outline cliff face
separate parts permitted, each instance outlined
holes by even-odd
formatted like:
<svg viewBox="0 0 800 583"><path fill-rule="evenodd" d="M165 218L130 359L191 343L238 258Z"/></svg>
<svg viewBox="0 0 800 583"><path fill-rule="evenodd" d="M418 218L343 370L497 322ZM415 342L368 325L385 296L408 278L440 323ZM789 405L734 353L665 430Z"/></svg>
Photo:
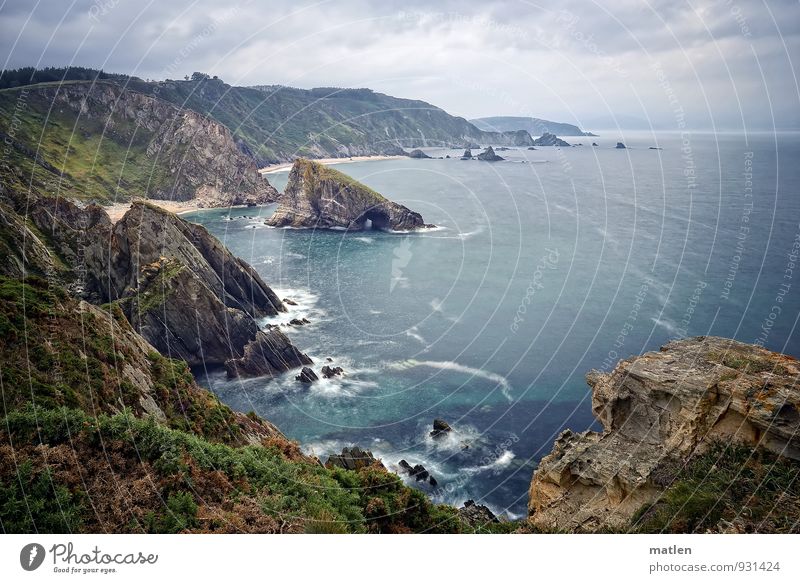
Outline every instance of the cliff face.
<svg viewBox="0 0 800 583"><path fill-rule="evenodd" d="M20 130L14 133L18 165L42 172L46 170L59 175L62 192L74 188L74 196L101 201L127 199L137 196L157 199L185 201L195 199L202 206L212 207L276 201L279 193L258 173L255 160L241 151L228 128L213 119L158 98L124 88L109 82L33 86L26 89L25 106L21 114L25 118ZM0 94L0 111L11 112L15 106L15 91Z"/></svg>
<svg viewBox="0 0 800 583"><path fill-rule="evenodd" d="M702 453L715 441L738 442L800 461L800 391L797 386L800 364L795 359L757 347L722 338L699 337L670 343L659 351L621 361L610 374L590 372L587 379L593 390L592 410L603 426L603 431L577 434L567 430L558 438L551 453L542 459L534 474L529 494L529 519L538 527L572 531L625 525L643 505L654 501L671 481L668 468L684 463L691 454Z"/></svg>
<svg viewBox="0 0 800 583"><path fill-rule="evenodd" d="M309 160L297 160L292 167L286 189L277 210L267 221L268 225L278 227L288 226L298 228L344 228L352 230L376 229L387 230L410 230L426 226L420 214L387 199L378 193L340 172Z"/></svg>

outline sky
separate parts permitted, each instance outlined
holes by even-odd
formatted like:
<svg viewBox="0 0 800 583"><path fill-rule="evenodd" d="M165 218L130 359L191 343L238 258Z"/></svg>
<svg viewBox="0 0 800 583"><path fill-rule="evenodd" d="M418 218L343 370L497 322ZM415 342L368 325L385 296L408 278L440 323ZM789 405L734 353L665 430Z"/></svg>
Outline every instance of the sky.
<svg viewBox="0 0 800 583"><path fill-rule="evenodd" d="M153 79L180 78L197 70L217 76L232 85L280 84L306 88L319 86L364 87L399 97L422 99L466 118L500 115L530 116L578 124L586 129L627 128L747 130L800 129L800 95L796 63L800 60L800 4L795 0L720 0L716 1L644 0L527 2L518 0L364 1L210 0L0 0L0 54L4 67L81 65Z"/></svg>

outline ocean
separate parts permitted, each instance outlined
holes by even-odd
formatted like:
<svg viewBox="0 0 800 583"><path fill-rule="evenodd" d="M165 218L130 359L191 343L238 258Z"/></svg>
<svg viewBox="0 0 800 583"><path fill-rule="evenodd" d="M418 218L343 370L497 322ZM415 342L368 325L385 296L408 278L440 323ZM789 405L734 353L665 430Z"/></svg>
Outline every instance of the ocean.
<svg viewBox="0 0 800 583"><path fill-rule="evenodd" d="M583 378L591 368L610 372L618 360L658 348L673 338L700 335L728 336L800 357L796 327L800 309L800 134L629 133L622 138L609 131L601 137L567 138L581 147L498 150L507 161L495 163L458 160L463 150L424 149L430 155L447 159L352 162L335 167L418 212L438 228L412 233L313 231L267 228L263 223L276 206L209 210L183 216L205 226L237 255L248 261L281 296L298 302L287 314L267 321L279 324L304 316L312 323L283 330L322 367L328 357L347 374L305 386L294 380L295 370L279 379L227 380L222 369L196 370L199 379L235 410L258 412L323 460L351 444L370 450L393 470L401 459L424 465L439 482L435 488L408 480L438 501L461 505L469 497L511 517L525 516L531 474L562 429L599 429L591 414L591 393ZM434 417L446 420L454 430L443 440L429 437ZM287 174L268 175L278 189L285 187ZM628 149L614 148L623 139Z"/></svg>

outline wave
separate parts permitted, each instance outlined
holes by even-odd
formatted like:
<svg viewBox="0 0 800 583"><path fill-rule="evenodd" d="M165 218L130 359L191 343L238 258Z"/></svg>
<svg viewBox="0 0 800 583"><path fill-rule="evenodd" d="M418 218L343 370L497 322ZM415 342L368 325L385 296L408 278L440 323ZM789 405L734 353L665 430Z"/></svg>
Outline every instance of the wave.
<svg viewBox="0 0 800 583"><path fill-rule="evenodd" d="M471 367L452 361L420 361L413 359L409 359L395 365L390 365L400 370L418 367L427 367L441 370L452 371L479 377L487 380L496 383L504 397L512 402L511 392L512 388L508 380L503 376L493 372Z"/></svg>
<svg viewBox="0 0 800 583"><path fill-rule="evenodd" d="M682 335L683 332L675 323L668 319L664 318L660 319L655 317L651 317L650 320L657 326L663 328L673 335Z"/></svg>
<svg viewBox="0 0 800 583"><path fill-rule="evenodd" d="M366 244L372 244L374 241L374 239L370 237L364 237L360 236L358 237L354 237L353 240L365 243Z"/></svg>
<svg viewBox="0 0 800 583"><path fill-rule="evenodd" d="M427 341L419 334L417 326L414 326L406 331L406 335L416 340L422 344L427 346Z"/></svg>
<svg viewBox="0 0 800 583"><path fill-rule="evenodd" d="M297 318L299 319L306 318L310 321L312 325L324 318L327 314L323 309L319 307L319 296L306 289L300 288L277 288L273 287L273 289L280 299L288 298L297 304L296 305L284 304L287 310L286 312L280 312L276 315L267 317L260 320L259 324L263 327L268 324L281 326L287 324L293 319Z"/></svg>

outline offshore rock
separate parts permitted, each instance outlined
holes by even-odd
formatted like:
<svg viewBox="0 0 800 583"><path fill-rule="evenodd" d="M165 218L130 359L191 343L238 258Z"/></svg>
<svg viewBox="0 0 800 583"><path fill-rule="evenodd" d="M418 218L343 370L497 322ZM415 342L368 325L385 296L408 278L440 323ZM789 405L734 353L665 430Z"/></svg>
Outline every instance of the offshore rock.
<svg viewBox="0 0 800 583"><path fill-rule="evenodd" d="M295 161L289 176L288 183L280 204L276 211L266 222L270 226L279 227L363 230L367 229L403 231L426 227L421 215L399 204L392 202L373 190L338 171L313 161L302 159Z"/></svg>
<svg viewBox="0 0 800 583"><path fill-rule="evenodd" d="M259 330L256 334L255 339L245 344L243 357L226 360L225 367L229 378L240 377L275 376L289 369L302 365L312 364L313 360L305 354L299 351L276 326L263 331Z"/></svg>
<svg viewBox="0 0 800 583"><path fill-rule="evenodd" d="M755 346L717 337L697 337L672 342L655 352L621 361L611 373L590 372L586 378L593 391L592 408L595 416L602 424L604 431L577 433L567 430L558 437L551 453L542 459L534 474L529 494L529 520L538 527L570 531L593 530L627 524L638 509L654 501L667 485L661 469L682 464L694 453L702 453L715 440L740 442L800 461L800 391L797 386L800 364L793 358Z"/></svg>
<svg viewBox="0 0 800 583"><path fill-rule="evenodd" d="M468 499L458 511L459 518L468 524L473 527L478 527L493 523L498 523L499 521L496 515L485 505L476 504L473 499Z"/></svg>
<svg viewBox="0 0 800 583"><path fill-rule="evenodd" d="M419 149L415 149L408 153L408 157L414 159L430 159L431 157L421 150Z"/></svg>
<svg viewBox="0 0 800 583"><path fill-rule="evenodd" d="M375 465L384 466L381 462L375 458L371 451L364 450L357 446L343 448L341 454L331 454L325 464L326 467L337 467L348 470L355 471L365 467L371 467Z"/></svg>
<svg viewBox="0 0 800 583"><path fill-rule="evenodd" d="M300 382L310 384L320 379L315 372L309 366L304 366L301 371L300 374L296 375L295 379Z"/></svg>
<svg viewBox="0 0 800 583"><path fill-rule="evenodd" d="M564 140L559 138L555 135L548 132L544 132L538 139L534 140L533 146L549 146L568 147L571 145Z"/></svg>
<svg viewBox="0 0 800 583"><path fill-rule="evenodd" d="M496 154L491 146L488 146L485 151L477 155L476 157L478 160L491 162L504 160L504 158Z"/></svg>

